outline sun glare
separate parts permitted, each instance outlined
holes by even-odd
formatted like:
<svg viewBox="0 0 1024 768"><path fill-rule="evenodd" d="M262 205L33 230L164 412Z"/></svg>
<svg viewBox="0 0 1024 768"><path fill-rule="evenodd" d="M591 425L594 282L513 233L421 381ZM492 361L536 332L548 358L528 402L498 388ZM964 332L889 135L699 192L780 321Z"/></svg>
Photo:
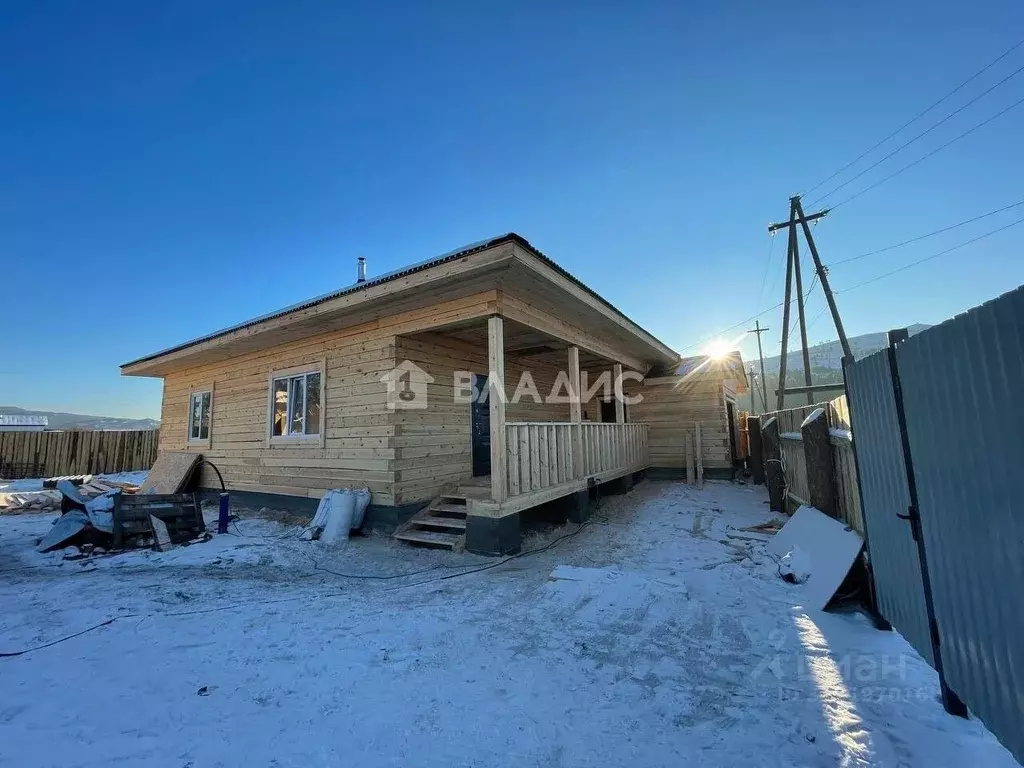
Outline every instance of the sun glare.
<svg viewBox="0 0 1024 768"><path fill-rule="evenodd" d="M710 342L706 347L704 353L714 360L721 360L727 356L734 347L734 345L725 339L717 339Z"/></svg>

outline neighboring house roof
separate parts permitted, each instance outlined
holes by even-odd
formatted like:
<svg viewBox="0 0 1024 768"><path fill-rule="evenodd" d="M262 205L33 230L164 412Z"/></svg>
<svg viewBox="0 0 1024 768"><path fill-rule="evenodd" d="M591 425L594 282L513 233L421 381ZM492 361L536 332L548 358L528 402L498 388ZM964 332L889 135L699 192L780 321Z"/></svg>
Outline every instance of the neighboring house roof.
<svg viewBox="0 0 1024 768"><path fill-rule="evenodd" d="M743 378L745 374L741 355L739 351L733 351L717 360L708 355L699 355L682 358L671 375L686 375L700 368L705 367L710 370L720 370L729 372Z"/></svg>
<svg viewBox="0 0 1024 768"><path fill-rule="evenodd" d="M682 358L676 366L652 374L652 378L673 376L684 377L695 375L718 374L723 379L735 379L737 391L741 393L749 390L741 354L738 350L731 352L718 360L708 355L699 355Z"/></svg>
<svg viewBox="0 0 1024 768"><path fill-rule="evenodd" d="M44 427L48 426L48 417L40 415L10 414L0 414L0 427L25 426L40 426Z"/></svg>
<svg viewBox="0 0 1024 768"><path fill-rule="evenodd" d="M560 274L573 282L633 326L637 331L657 340L654 336L633 321L617 308L581 281L530 244L526 239L513 232L472 243L433 258L398 269L392 272L367 279L307 300L182 343L123 364L121 368L156 359L264 322L296 312L381 284L506 243L515 243L527 250Z"/></svg>

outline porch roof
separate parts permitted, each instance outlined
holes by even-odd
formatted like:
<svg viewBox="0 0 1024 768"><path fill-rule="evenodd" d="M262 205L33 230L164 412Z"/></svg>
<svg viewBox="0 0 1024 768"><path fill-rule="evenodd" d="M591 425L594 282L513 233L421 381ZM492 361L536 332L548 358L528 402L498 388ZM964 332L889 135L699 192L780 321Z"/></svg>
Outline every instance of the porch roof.
<svg viewBox="0 0 1024 768"><path fill-rule="evenodd" d="M472 243L433 258L346 286L333 291L190 340L122 364L121 373L127 375L162 375L153 371L153 365L162 362L172 356L178 359L188 355L188 350L222 340L244 332L247 337L260 333L275 321L287 322L290 316L306 315L306 311L328 303L409 277L501 246L514 244L523 249L579 288L620 319L620 323L658 352L663 361L679 360L678 354L632 320L613 305L532 245L519 234L511 232ZM375 296L372 300L379 300L384 296Z"/></svg>

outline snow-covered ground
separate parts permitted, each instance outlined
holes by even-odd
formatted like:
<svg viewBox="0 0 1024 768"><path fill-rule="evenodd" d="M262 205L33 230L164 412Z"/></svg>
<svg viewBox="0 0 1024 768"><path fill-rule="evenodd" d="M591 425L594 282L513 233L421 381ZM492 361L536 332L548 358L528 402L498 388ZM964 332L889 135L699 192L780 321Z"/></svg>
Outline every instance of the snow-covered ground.
<svg viewBox="0 0 1024 768"><path fill-rule="evenodd" d="M116 619L65 641L0 661L0 766L355 766L590 766L760 765L1017 766L980 723L947 716L938 700L937 677L897 634L878 632L859 616L826 614L801 607L801 587L782 582L760 542L727 537L727 531L769 519L763 489L710 482L702 492L681 484L644 482L628 495L603 499L595 519L574 536L574 524L526 538L526 550L558 542L542 552L506 561L406 547L375 536L334 548L295 539L298 529L259 519L242 519L231 535L161 554L146 551L74 563L33 549L54 515L0 517L0 653L33 648Z"/></svg>

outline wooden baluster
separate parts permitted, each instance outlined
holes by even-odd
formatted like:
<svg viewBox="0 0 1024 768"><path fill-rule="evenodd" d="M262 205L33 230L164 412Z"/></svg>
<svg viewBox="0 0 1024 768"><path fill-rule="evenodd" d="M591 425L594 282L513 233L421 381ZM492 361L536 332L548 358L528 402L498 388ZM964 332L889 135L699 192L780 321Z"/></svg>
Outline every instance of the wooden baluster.
<svg viewBox="0 0 1024 768"><path fill-rule="evenodd" d="M537 490L541 488L541 480L538 431L536 425L529 426L530 464L530 485L532 490Z"/></svg>
<svg viewBox="0 0 1024 768"><path fill-rule="evenodd" d="M519 433L518 435L519 427L515 424L507 424L506 429L508 444L508 465L509 479L508 488L509 496L514 496L520 494Z"/></svg>
<svg viewBox="0 0 1024 768"><path fill-rule="evenodd" d="M546 426L535 427L538 441L538 453L539 479L540 487L545 488L550 485L550 468L548 458L548 431Z"/></svg>

